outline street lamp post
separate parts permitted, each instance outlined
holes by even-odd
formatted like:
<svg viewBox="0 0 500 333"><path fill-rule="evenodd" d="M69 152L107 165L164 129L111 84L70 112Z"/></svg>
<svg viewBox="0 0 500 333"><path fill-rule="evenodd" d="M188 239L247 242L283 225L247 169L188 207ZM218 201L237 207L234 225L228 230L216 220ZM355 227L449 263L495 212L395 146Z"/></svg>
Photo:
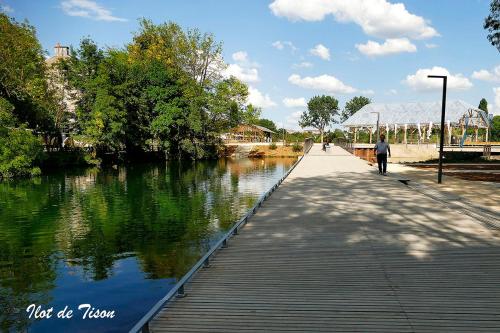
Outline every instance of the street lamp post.
<svg viewBox="0 0 500 333"><path fill-rule="evenodd" d="M371 112L369 113L377 114L377 118L376 131L376 139L375 137L376 142L378 142L379 134L379 124L380 116L380 112Z"/></svg>
<svg viewBox="0 0 500 333"><path fill-rule="evenodd" d="M442 104L441 125L440 132L440 146L439 159L438 180L438 184L442 184L442 169L443 157L444 135L445 118L446 106L447 82L447 76L433 75L429 75L428 78L434 78L443 79L443 83Z"/></svg>

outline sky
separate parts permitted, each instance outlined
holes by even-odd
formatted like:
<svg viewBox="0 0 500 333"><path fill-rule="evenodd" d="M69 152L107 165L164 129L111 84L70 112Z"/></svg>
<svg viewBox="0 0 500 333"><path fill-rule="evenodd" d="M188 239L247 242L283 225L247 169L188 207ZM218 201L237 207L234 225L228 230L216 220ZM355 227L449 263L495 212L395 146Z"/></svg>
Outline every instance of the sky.
<svg viewBox="0 0 500 333"><path fill-rule="evenodd" d="M448 100L459 99L476 106L483 97L489 102L490 113L500 114L500 53L487 40L487 33L483 28L484 19L489 13L490 0L203 0L0 0L0 9L19 20L27 19L36 28L39 40L49 55L53 55L53 47L56 43L77 46L82 37L89 36L103 47L122 47L131 40L134 32L138 30L138 18L146 17L157 23L173 21L185 28L195 28L215 34L216 39L223 42L223 55L228 67L225 75L234 75L249 85L249 102L262 108L262 116L291 129L298 127L298 120L310 97L324 94L333 96L339 100L341 109L351 97L362 95L377 103L392 103L441 101L441 82L427 78L428 74L449 75Z"/></svg>

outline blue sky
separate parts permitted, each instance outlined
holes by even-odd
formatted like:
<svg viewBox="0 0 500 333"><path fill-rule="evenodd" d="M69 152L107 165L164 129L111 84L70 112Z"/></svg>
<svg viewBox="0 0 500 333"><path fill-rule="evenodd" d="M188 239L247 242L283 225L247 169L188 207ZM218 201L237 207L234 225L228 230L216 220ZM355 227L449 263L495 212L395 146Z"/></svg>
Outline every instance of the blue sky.
<svg viewBox="0 0 500 333"><path fill-rule="evenodd" d="M353 96L364 95L378 102L440 101L439 83L430 81L425 77L430 73L450 75L449 99L461 99L476 106L483 96L489 101L491 111L500 114L500 53L488 43L482 24L489 11L489 0L251 0L170 0L166 1L156 0L54 0L40 1L18 0L0 0L0 7L16 19L27 19L36 27L40 41L51 56L54 44L77 45L82 36L89 36L102 46L122 46L131 40L132 32L137 30L139 17L151 18L154 22L175 21L185 28L194 27L215 34L217 39L223 41L225 61L229 64L228 73L239 77L250 85L250 101L263 108L263 116L289 128L296 127L298 115L304 110L304 102L314 95L329 94L339 99L341 107Z"/></svg>

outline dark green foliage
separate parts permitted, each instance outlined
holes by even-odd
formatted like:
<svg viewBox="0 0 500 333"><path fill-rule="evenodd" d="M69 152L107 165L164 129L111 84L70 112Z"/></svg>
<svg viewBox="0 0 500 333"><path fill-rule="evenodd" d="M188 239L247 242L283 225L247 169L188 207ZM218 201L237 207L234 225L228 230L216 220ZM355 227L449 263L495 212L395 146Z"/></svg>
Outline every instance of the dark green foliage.
<svg viewBox="0 0 500 333"><path fill-rule="evenodd" d="M15 145L27 145L3 152L4 156L10 156L15 152L34 155L17 158L2 169L6 175L28 174L28 164L39 160L36 135L44 136L50 143L61 137L61 128L69 128L68 117L60 91L63 86L76 103L76 122L71 125L71 134L74 139L91 147L92 163L105 156L117 156L123 152L135 157L156 149L171 157L197 159L215 157L221 143L220 134L242 123L257 124L261 110L251 105L247 105L248 87L234 77L226 78L222 75L225 65L222 59L222 48L212 34L204 34L196 29L184 30L174 23L154 24L148 20L141 20L139 32L135 33L131 43L120 49L114 48L102 49L89 38L84 38L77 49L72 48L70 58L60 59L47 68L44 54L36 37L34 28L26 23L19 23L0 13L0 123L0 128L3 132L2 140ZM10 132L16 127L22 132ZM35 131L25 133L25 128Z"/></svg>
<svg viewBox="0 0 500 333"><path fill-rule="evenodd" d="M484 24L484 28L489 32L488 37L489 42L498 49L500 53L500 0L492 0L490 6L490 12L489 16L485 20Z"/></svg>
<svg viewBox="0 0 500 333"><path fill-rule="evenodd" d="M338 115L339 108L338 107L338 100L330 96L323 95L313 97L308 103L308 110L303 113L299 122L301 127L312 127L317 129L320 131L321 141L323 141L323 135L325 128L330 124L336 122L334 117Z"/></svg>
<svg viewBox="0 0 500 333"><path fill-rule="evenodd" d="M500 116L496 115L498 116L494 116L492 121L491 128L491 139L490 141L496 142L500 142Z"/></svg>
<svg viewBox="0 0 500 333"><path fill-rule="evenodd" d="M278 148L276 142L275 144L274 142L270 144L269 147L270 150L276 150Z"/></svg>
<svg viewBox="0 0 500 333"><path fill-rule="evenodd" d="M34 167L35 163L42 157L43 149L40 139L31 132L25 128L12 129L8 129L4 127L0 127L0 179L22 176L36 176L40 175L40 170L38 167Z"/></svg>
<svg viewBox="0 0 500 333"><path fill-rule="evenodd" d="M259 119L257 124L263 127L265 127L273 131L273 132L277 132L277 129L275 124L272 120L266 119Z"/></svg>
<svg viewBox="0 0 500 333"><path fill-rule="evenodd" d="M42 154L42 144L38 134L53 135L57 132L57 126L55 110L58 110L56 97L49 88L47 72L44 60L44 54L35 34L35 29L27 23L19 23L0 12L0 138L0 178L7 178L20 176L39 175L40 169L34 166ZM36 133L28 128L37 129Z"/></svg>
<svg viewBox="0 0 500 333"><path fill-rule="evenodd" d="M221 78L223 67L220 63L221 48L210 34L202 34L197 30L184 31L174 23L156 25L147 20L143 20L139 31L134 36L134 41L123 50L109 49L105 51L99 49L93 41L84 39L69 61L65 61L61 66L70 88L76 91L79 98L77 111L79 131L83 141L88 141L100 154L124 150L128 153L140 153L148 150L153 146L164 151L170 156L198 159L212 157L221 143L220 133L243 122L252 122L259 117L260 110L245 103L249 92L247 86L233 77L226 79Z"/></svg>
<svg viewBox="0 0 500 333"><path fill-rule="evenodd" d="M292 151L295 152L301 152L303 150L303 146L298 143L294 143L292 146Z"/></svg>
<svg viewBox="0 0 500 333"><path fill-rule="evenodd" d="M341 115L341 122L345 121L354 114L366 105L370 104L371 100L369 98L361 96L356 96L346 103L345 107Z"/></svg>
<svg viewBox="0 0 500 333"><path fill-rule="evenodd" d="M488 112L488 103L486 99L484 98L482 98L479 104L478 108L483 111Z"/></svg>

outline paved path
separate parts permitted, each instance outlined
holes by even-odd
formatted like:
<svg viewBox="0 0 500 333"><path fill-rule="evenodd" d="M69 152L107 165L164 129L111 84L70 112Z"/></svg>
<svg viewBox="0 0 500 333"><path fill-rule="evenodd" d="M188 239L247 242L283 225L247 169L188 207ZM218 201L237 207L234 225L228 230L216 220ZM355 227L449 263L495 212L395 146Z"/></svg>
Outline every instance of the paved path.
<svg viewBox="0 0 500 333"><path fill-rule="evenodd" d="M152 332L449 332L500 332L500 231L486 228L472 218L448 209L443 204L418 193L414 193L394 179L380 176L363 161L335 146L326 154L316 145L288 178L229 245L218 253L210 268L201 270L187 288L188 296L174 301L152 322Z"/></svg>

